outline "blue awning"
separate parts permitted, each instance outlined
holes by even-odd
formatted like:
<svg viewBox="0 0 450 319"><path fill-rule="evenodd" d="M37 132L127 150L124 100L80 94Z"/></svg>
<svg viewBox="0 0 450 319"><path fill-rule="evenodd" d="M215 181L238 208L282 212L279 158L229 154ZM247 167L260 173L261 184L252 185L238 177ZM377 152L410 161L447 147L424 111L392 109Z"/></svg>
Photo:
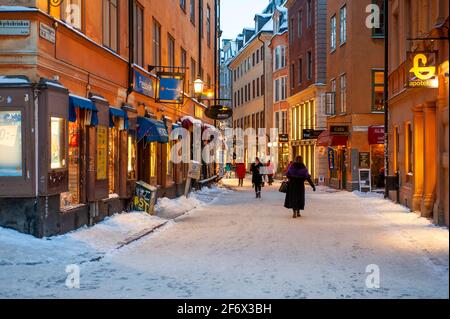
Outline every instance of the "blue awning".
<svg viewBox="0 0 450 319"><path fill-rule="evenodd" d="M169 139L167 129L164 122L155 120L150 118L138 117L137 122L138 120L138 142L142 140L145 136L147 142L151 142L168 143Z"/></svg>
<svg viewBox="0 0 450 319"><path fill-rule="evenodd" d="M124 129L127 130L128 128L128 118L126 113L124 110L112 107L110 107L109 112L110 126L111 128L114 127L114 122L113 117L119 117L124 119Z"/></svg>
<svg viewBox="0 0 450 319"><path fill-rule="evenodd" d="M98 111L93 102L89 99L70 94L69 97L69 121L71 122L75 122L77 118L76 116L76 112L75 108L90 110L92 113L91 121L91 125L95 126L98 125Z"/></svg>

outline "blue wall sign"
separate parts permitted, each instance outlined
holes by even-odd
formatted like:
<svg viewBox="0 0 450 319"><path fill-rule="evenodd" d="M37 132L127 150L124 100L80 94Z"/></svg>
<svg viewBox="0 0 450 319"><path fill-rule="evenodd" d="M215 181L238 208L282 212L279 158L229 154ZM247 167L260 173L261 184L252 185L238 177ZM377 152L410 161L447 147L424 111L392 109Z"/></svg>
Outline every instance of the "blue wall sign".
<svg viewBox="0 0 450 319"><path fill-rule="evenodd" d="M166 103L183 104L184 100L184 94L183 96L184 88L184 76L180 74L174 75L159 75L159 88L158 93L157 102Z"/></svg>
<svg viewBox="0 0 450 319"><path fill-rule="evenodd" d="M139 93L152 98L155 98L156 79L143 75L143 74L136 70L134 70L134 90Z"/></svg>

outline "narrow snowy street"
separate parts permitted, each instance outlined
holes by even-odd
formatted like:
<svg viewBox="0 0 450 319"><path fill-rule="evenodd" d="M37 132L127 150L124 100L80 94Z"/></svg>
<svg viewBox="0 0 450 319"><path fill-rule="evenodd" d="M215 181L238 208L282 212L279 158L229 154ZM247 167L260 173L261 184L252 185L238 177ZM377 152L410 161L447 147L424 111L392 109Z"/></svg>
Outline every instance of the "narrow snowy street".
<svg viewBox="0 0 450 319"><path fill-rule="evenodd" d="M283 208L283 194L278 192L279 184L263 189L262 199L256 199L247 181L245 187L237 190L216 188L195 193L190 200L160 201L160 217L183 213L183 209L190 212L172 220L135 213L116 216L93 228L80 230L64 236L41 240L0 227L0 298L26 297L55 298L448 298L449 229L437 227L400 206L384 200L381 195L340 192L333 192L323 188L314 193L308 187L306 211L301 219L293 219L291 212ZM72 264L80 266L80 289L66 288L66 266ZM379 289L366 287L367 265L378 265L380 273L380 285ZM160 229L118 249L114 248L129 237L161 224ZM225 184L236 185L236 180L227 180Z"/></svg>

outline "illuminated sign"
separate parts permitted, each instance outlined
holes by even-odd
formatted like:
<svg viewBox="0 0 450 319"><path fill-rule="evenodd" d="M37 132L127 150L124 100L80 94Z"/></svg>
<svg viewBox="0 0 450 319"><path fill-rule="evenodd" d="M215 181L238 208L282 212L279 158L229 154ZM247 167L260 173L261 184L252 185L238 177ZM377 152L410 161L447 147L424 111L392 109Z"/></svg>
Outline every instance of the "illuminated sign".
<svg viewBox="0 0 450 319"><path fill-rule="evenodd" d="M407 62L408 77L407 86L410 88L438 88L438 79L436 75L436 52L408 52L408 64Z"/></svg>
<svg viewBox="0 0 450 319"><path fill-rule="evenodd" d="M184 73L160 72L158 73L159 83L157 92L158 94L156 100L157 102L162 103L184 104Z"/></svg>

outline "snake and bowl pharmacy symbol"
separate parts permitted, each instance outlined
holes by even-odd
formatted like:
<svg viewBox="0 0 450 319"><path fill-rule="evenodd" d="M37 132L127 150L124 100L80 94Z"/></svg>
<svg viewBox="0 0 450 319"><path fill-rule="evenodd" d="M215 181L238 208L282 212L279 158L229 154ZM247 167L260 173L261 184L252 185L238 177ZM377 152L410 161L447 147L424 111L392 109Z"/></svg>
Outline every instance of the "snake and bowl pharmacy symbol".
<svg viewBox="0 0 450 319"><path fill-rule="evenodd" d="M61 5L64 0L50 0L50 2L51 6L58 7Z"/></svg>

